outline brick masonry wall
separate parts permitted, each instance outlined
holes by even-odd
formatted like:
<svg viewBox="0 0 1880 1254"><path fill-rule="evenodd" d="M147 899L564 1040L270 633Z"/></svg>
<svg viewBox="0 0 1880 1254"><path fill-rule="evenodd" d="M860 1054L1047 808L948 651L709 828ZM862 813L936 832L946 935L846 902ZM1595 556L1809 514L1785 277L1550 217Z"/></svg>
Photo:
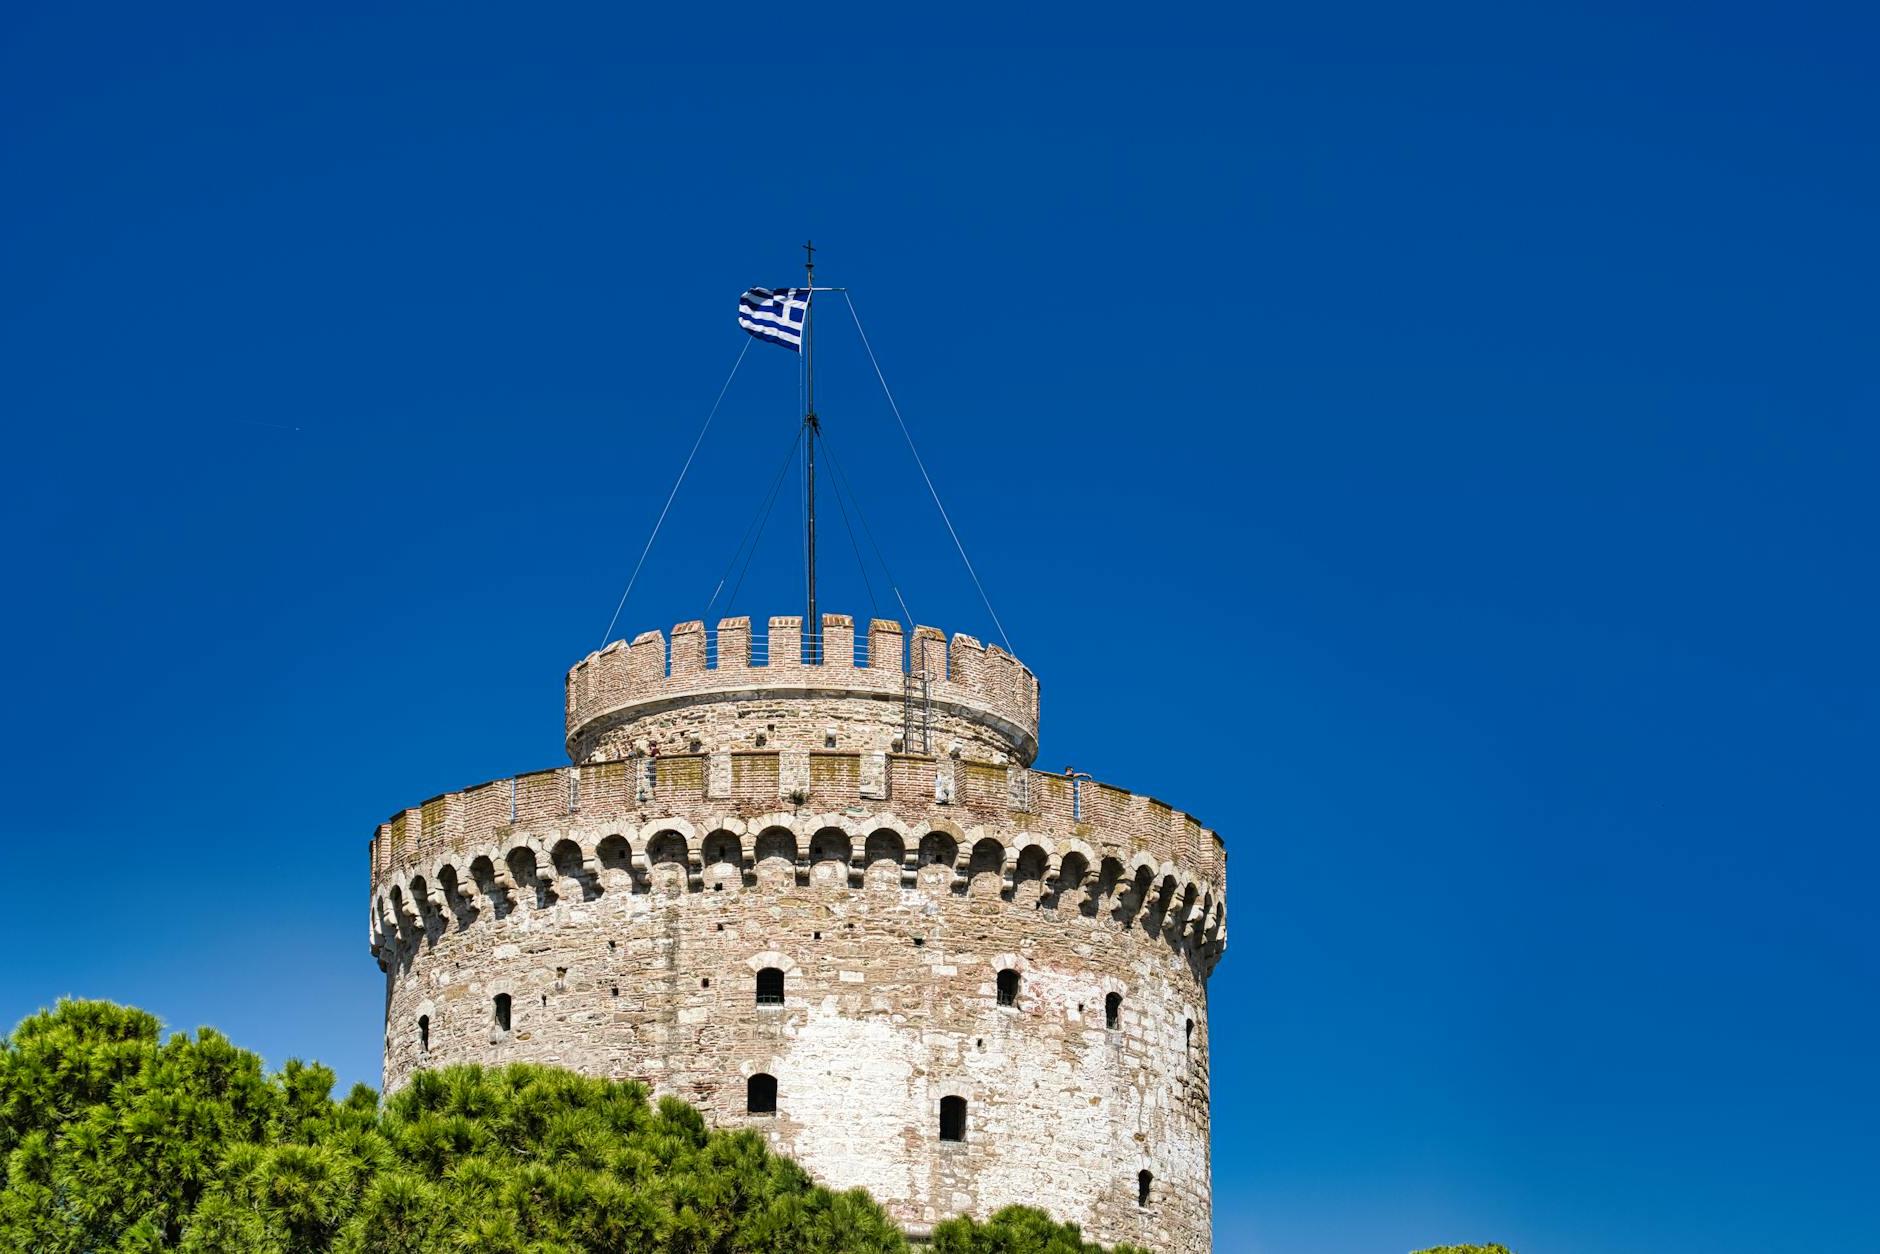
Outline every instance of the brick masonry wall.
<svg viewBox="0 0 1880 1254"><path fill-rule="evenodd" d="M831 694L780 696L772 689L758 688L745 697L656 706L638 705L586 723L573 750L581 762L619 761L654 749L665 756L714 749L762 749L779 744L810 745L853 752L861 748L900 751L904 736L904 713L901 695ZM1011 741L983 723L936 706L928 723L928 743L941 754L957 741L967 755L983 760L1013 753Z"/></svg>
<svg viewBox="0 0 1880 1254"><path fill-rule="evenodd" d="M906 675L926 675L937 750L956 738L974 747L982 758L1002 754L1027 765L1037 749L1038 687L1035 677L1009 653L960 634L949 641L938 629L918 626L906 644L899 623L873 619L859 659L852 621L847 615L824 614L819 662L806 662L800 617L772 617L767 637L753 641L748 618L723 619L710 640L701 622L679 623L668 639L653 630L593 653L568 672L566 706L569 754L574 761L614 760L631 753L636 741L647 740L665 752L687 749L695 739L702 750L760 748L761 742L820 746L829 727L838 730L837 748L893 750L902 731ZM767 693L770 707L763 715L743 707Z"/></svg>
<svg viewBox="0 0 1880 1254"><path fill-rule="evenodd" d="M386 973L385 1086L396 1090L420 1067L529 1060L636 1079L697 1104L717 1126L753 1126L828 1186L866 1188L914 1233L962 1211L982 1215L1017 1201L1041 1206L1105 1242L1125 1240L1184 1254L1209 1248L1207 976L1225 948L1225 854L1216 835L1153 797L1030 771L972 739L932 756L824 747L818 714L798 714L766 746L585 762L437 797L382 824L372 840L371 946ZM767 693L724 702L717 715L810 705L817 697ZM943 1097L967 1100L965 1141L942 1141L938 1114ZM746 1113L747 1083L757 1073L777 1079L776 1113ZM783 1004L756 1004L757 971L784 971ZM1018 973L1016 1004L999 1005L1000 971ZM496 1024L497 995L511 999L508 1030ZM1152 1172L1147 1205L1138 1205L1138 1172ZM1115 1027L1106 1023L1106 997L1121 998Z"/></svg>

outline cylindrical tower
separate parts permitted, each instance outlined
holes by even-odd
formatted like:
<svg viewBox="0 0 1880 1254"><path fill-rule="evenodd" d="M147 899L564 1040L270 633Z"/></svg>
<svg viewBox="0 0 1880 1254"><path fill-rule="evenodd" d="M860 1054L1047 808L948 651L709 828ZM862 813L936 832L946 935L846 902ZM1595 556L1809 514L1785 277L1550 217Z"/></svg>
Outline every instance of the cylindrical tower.
<svg viewBox="0 0 1880 1254"><path fill-rule="evenodd" d="M387 975L384 1084L395 1090L419 1067L528 1060L643 1082L696 1104L720 1127L754 1127L831 1188L865 1187L916 1235L954 1213L985 1215L1013 1202L1038 1205L1097 1239L1186 1252L1210 1246L1207 977L1225 946L1225 853L1216 834L1164 803L1084 779L1036 772L1038 683L1014 657L966 637L876 620L858 660L852 620L825 614L819 663L805 663L801 618L775 618L760 642L745 619L686 624L593 653L567 676L567 745L574 764L437 797L382 824L372 842L371 946Z"/></svg>

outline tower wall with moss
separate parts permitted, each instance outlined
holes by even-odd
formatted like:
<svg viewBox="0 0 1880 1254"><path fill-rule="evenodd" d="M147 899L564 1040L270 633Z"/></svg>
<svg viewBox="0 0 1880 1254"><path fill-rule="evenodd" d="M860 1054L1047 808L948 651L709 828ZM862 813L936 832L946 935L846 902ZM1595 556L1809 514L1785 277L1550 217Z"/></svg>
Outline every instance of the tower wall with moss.
<svg viewBox="0 0 1880 1254"><path fill-rule="evenodd" d="M387 974L384 1084L394 1090L422 1067L531 1060L644 1083L698 1105L717 1126L755 1128L831 1188L865 1187L916 1235L944 1218L1025 1202L1082 1225L1089 1237L1187 1253L1210 1247L1207 976L1225 948L1225 853L1217 835L1169 804L1091 781L1035 772L1039 686L1016 658L966 637L877 621L859 642L848 618L829 614L806 656L800 619L776 618L761 641L741 618L648 634L589 656L567 676L567 745L574 764L443 795L381 823L371 843L371 947Z"/></svg>

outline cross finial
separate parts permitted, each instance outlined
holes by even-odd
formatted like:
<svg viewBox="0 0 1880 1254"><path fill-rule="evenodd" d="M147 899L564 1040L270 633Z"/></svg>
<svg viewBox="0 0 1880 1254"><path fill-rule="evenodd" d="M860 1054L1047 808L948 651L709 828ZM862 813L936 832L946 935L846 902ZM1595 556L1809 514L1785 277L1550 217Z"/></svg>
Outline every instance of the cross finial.
<svg viewBox="0 0 1880 1254"><path fill-rule="evenodd" d="M813 286L814 260L814 250L813 242L806 241L804 246L806 257L806 281L808 286Z"/></svg>

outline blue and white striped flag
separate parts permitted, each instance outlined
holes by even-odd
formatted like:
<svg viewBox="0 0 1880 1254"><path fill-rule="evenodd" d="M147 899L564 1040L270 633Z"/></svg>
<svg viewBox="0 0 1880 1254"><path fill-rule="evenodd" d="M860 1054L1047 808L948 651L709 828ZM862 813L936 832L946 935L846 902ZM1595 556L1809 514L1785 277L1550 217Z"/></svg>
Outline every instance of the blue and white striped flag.
<svg viewBox="0 0 1880 1254"><path fill-rule="evenodd" d="M759 287L745 292L739 299L739 325L756 338L800 352L804 325L809 306L809 289L792 289L772 290Z"/></svg>

